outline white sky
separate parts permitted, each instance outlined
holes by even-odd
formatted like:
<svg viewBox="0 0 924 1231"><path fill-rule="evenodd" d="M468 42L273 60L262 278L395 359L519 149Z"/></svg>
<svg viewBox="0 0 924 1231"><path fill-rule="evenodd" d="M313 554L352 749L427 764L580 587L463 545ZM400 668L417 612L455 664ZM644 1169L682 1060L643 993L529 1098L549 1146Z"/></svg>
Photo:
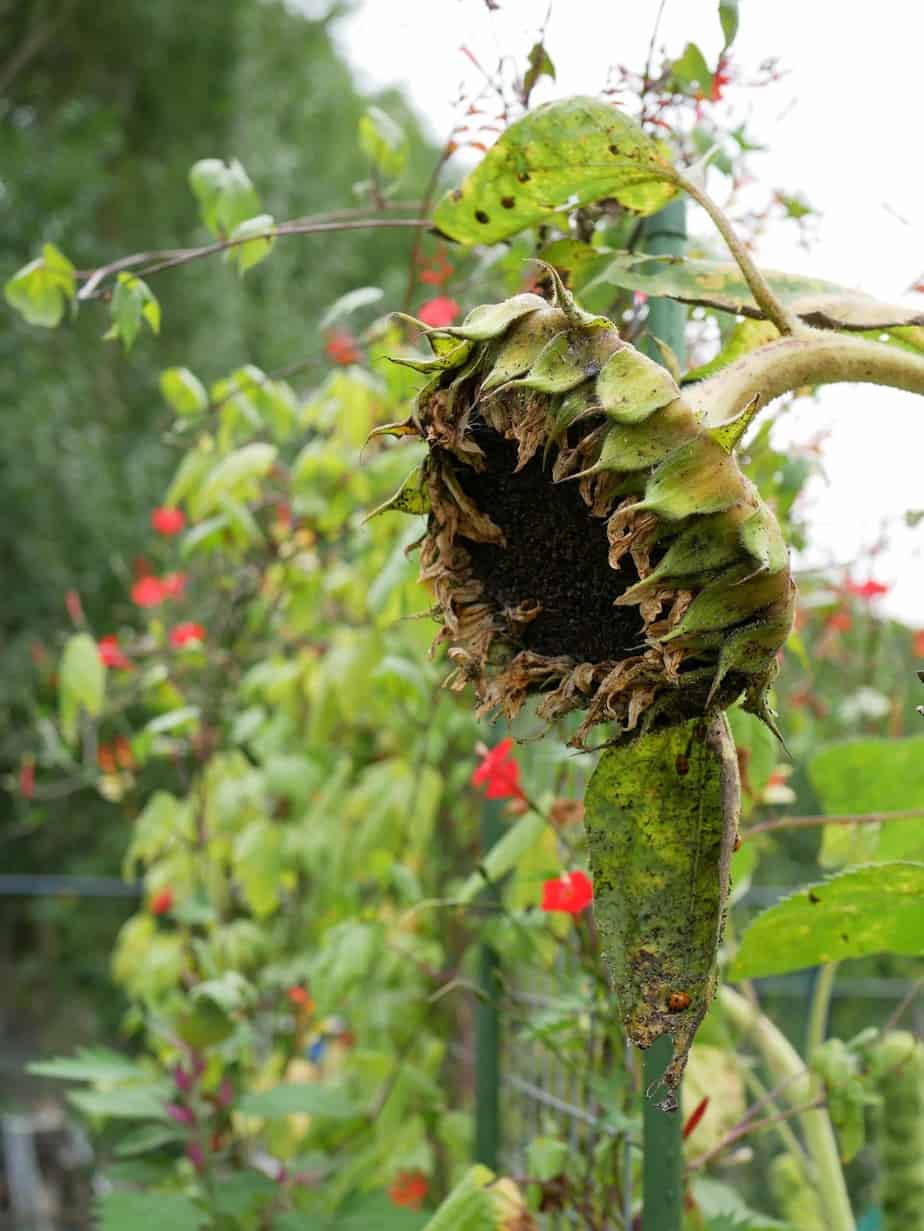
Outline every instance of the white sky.
<svg viewBox="0 0 924 1231"><path fill-rule="evenodd" d="M907 0L879 0L873 5L826 0L741 0L741 27L731 55L744 80L753 77L760 61L775 56L787 75L774 86L729 92L737 117L747 116L751 137L769 146L768 153L752 156L751 169L764 187L803 194L820 213L814 246L806 253L793 223L775 225L760 236L757 258L768 267L813 274L924 308L924 296L905 291L924 271L924 160L921 156L921 60L924 8ZM828 483L816 482L805 496L814 543L808 563L857 563L853 574L862 581L871 574L893 586L881 609L924 628L924 522L914 532L903 525L904 511L924 507L924 401L911 395L872 387L837 386L799 403L778 429L777 441L806 440L828 430L823 456ZM453 127L460 88L474 96L481 78L460 49L464 43L486 67L493 68L502 53L523 64L547 9L547 0L499 0L500 10L491 14L483 0L365 0L339 26L340 43L367 88L401 85L441 141ZM605 83L609 66L617 62L639 71L644 65L659 0L555 0L545 42L557 68L557 82L536 89L533 102L574 93L596 93ZM716 0L667 0L656 44L678 56L688 40L696 41L712 66L722 45ZM889 544L872 563L867 554L886 526ZM690 229L705 234L709 222L692 207Z"/></svg>

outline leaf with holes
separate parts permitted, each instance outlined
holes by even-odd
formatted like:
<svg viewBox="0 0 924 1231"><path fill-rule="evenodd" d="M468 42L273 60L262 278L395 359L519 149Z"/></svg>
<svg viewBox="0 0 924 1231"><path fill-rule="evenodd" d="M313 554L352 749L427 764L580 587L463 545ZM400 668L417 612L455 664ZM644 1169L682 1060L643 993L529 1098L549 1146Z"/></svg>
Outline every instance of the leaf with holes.
<svg viewBox="0 0 924 1231"><path fill-rule="evenodd" d="M644 216L660 209L676 192L673 169L658 145L635 122L606 103L587 97L576 97L545 104L513 123L457 189L452 191L439 203L434 216L435 226L446 235L465 244L492 243L505 239L561 210L609 198Z"/></svg>
<svg viewBox="0 0 924 1231"><path fill-rule="evenodd" d="M885 863L849 870L799 891L760 914L745 932L729 977L743 979L783 974L821 964L886 952L912 956L924 955L924 911L920 910L924 887L924 864L910 861Z"/></svg>

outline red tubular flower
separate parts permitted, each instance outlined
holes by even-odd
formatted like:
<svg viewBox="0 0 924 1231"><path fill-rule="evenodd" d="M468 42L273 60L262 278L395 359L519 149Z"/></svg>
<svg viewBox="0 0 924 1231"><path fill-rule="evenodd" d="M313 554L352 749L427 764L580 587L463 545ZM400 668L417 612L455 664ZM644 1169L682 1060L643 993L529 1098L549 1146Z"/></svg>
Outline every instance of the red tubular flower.
<svg viewBox="0 0 924 1231"><path fill-rule="evenodd" d="M428 1178L420 1171L402 1171L397 1175L388 1189L388 1194L393 1204L413 1209L420 1209L428 1191Z"/></svg>
<svg viewBox="0 0 924 1231"><path fill-rule="evenodd" d="M297 985L289 987L286 994L288 999L292 1005L298 1008L306 1006L310 1004L310 997L308 991L304 987Z"/></svg>
<svg viewBox="0 0 924 1231"><path fill-rule="evenodd" d="M485 784L485 794L488 799L525 798L519 783L519 766L510 754L514 742L509 736L491 750L485 752L480 763L473 773L471 779L472 786L478 787Z"/></svg>
<svg viewBox="0 0 924 1231"><path fill-rule="evenodd" d="M856 583L849 579L844 584L845 592L868 602L889 592L891 586L870 579L863 583Z"/></svg>
<svg viewBox="0 0 924 1231"><path fill-rule="evenodd" d="M119 647L117 635L111 634L100 638L98 645L98 652L100 660L106 668L113 668L127 670L132 668L132 664Z"/></svg>
<svg viewBox="0 0 924 1231"><path fill-rule="evenodd" d="M577 915L591 903L593 896L592 883L589 877L582 871L564 872L560 877L544 882L541 904L541 910L548 912L561 912Z"/></svg>
<svg viewBox="0 0 924 1231"><path fill-rule="evenodd" d="M153 896L149 904L149 908L152 914L157 917L161 916L169 912L172 908L174 904L174 895L173 891L170 887L166 887Z"/></svg>
<svg viewBox="0 0 924 1231"><path fill-rule="evenodd" d="M710 101L715 102L719 101L723 98L724 87L729 84L732 79L732 75L729 70L728 61L723 55L719 60L716 70L713 76L712 84L710 94Z"/></svg>
<svg viewBox="0 0 924 1231"><path fill-rule="evenodd" d="M685 1141L695 1129L702 1119L708 1107L710 1101L709 1096L704 1096L697 1105L683 1126L682 1135Z"/></svg>
<svg viewBox="0 0 924 1231"><path fill-rule="evenodd" d="M160 506L153 510L150 517L151 526L155 532L164 536L172 536L181 532L185 525L185 517L182 511L178 508L170 506Z"/></svg>
<svg viewBox="0 0 924 1231"><path fill-rule="evenodd" d="M193 642L204 642L207 632L201 624L191 621L184 621L174 627L169 634L169 638L171 645L177 648L181 648Z"/></svg>
<svg viewBox="0 0 924 1231"><path fill-rule="evenodd" d="M440 328L452 324L460 314L461 309L456 300L443 296L439 296L428 301L421 306L417 313L418 319L432 328Z"/></svg>
<svg viewBox="0 0 924 1231"><path fill-rule="evenodd" d="M924 629L920 629L915 632L913 636L912 647L915 656L924 658Z"/></svg>
<svg viewBox="0 0 924 1231"><path fill-rule="evenodd" d="M336 329L327 335L324 347L326 353L337 365L344 366L359 362L363 356L355 338L345 329Z"/></svg>
<svg viewBox="0 0 924 1231"><path fill-rule="evenodd" d="M163 582L159 579L151 575L146 575L135 582L131 589L131 600L137 606L144 608L156 606L164 601L166 594Z"/></svg>
<svg viewBox="0 0 924 1231"><path fill-rule="evenodd" d="M852 618L849 612L842 610L838 610L832 614L826 622L826 627L834 631L843 632L849 631L852 625Z"/></svg>

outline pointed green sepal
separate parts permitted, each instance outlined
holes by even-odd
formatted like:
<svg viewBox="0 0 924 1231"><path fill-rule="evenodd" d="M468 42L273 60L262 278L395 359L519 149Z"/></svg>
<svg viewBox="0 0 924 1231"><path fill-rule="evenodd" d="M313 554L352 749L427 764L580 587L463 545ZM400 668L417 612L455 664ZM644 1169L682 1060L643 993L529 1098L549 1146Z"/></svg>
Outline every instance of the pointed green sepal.
<svg viewBox="0 0 924 1231"><path fill-rule="evenodd" d="M608 416L622 423L635 423L646 419L657 410L680 397L680 390L668 371L628 344L624 344L604 365L597 380L597 395Z"/></svg>
<svg viewBox="0 0 924 1231"><path fill-rule="evenodd" d="M622 345L614 331L594 328L582 330L569 329L555 335L545 346L526 376L510 382L510 387L522 387L549 394L567 393L585 381L597 375L615 349Z"/></svg>
<svg viewBox="0 0 924 1231"><path fill-rule="evenodd" d="M380 514L391 512L400 512L412 515L428 514L430 508L424 466L419 466L411 471L398 490L387 500L364 518L364 524Z"/></svg>
<svg viewBox="0 0 924 1231"><path fill-rule="evenodd" d="M731 453L739 443L761 408L761 394L756 394L741 412L732 419L719 426L707 429L708 436L723 448L727 453Z"/></svg>
<svg viewBox="0 0 924 1231"><path fill-rule="evenodd" d="M515 321L529 313L549 307L547 301L538 295L531 293L522 293L496 304L479 305L470 312L459 326L449 326L434 332L457 338L461 338L473 341L487 341L501 335Z"/></svg>
<svg viewBox="0 0 924 1231"><path fill-rule="evenodd" d="M680 520L691 515L720 512L738 502L742 494L742 480L735 459L707 436L701 435L680 446L655 469L647 484L643 501L635 506L635 510L649 510L669 520Z"/></svg>

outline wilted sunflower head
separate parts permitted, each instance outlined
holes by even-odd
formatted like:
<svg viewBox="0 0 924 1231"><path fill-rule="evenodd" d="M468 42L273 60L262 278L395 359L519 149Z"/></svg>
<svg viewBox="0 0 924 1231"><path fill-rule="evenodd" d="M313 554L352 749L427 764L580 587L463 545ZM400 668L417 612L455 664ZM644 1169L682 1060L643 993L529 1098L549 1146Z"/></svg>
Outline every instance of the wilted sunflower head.
<svg viewBox="0 0 924 1231"><path fill-rule="evenodd" d="M769 721L766 693L776 669L775 656L791 628L794 598L786 547L776 519L739 468L732 451L751 418L749 411L719 428L707 428L685 401L671 374L622 340L612 321L581 311L552 271L554 300L530 293L474 309L458 327L426 331L434 357L425 361L399 359L431 374L404 429L426 439L430 453L388 507L428 512L427 532L421 544L421 579L433 590L442 626L435 643L448 642L452 688L474 683L482 713L499 711L512 719L530 695L540 696L538 714L549 721L576 709L587 712L572 742L580 747L593 724L610 722L612 740L727 706L746 693L746 705Z"/></svg>

